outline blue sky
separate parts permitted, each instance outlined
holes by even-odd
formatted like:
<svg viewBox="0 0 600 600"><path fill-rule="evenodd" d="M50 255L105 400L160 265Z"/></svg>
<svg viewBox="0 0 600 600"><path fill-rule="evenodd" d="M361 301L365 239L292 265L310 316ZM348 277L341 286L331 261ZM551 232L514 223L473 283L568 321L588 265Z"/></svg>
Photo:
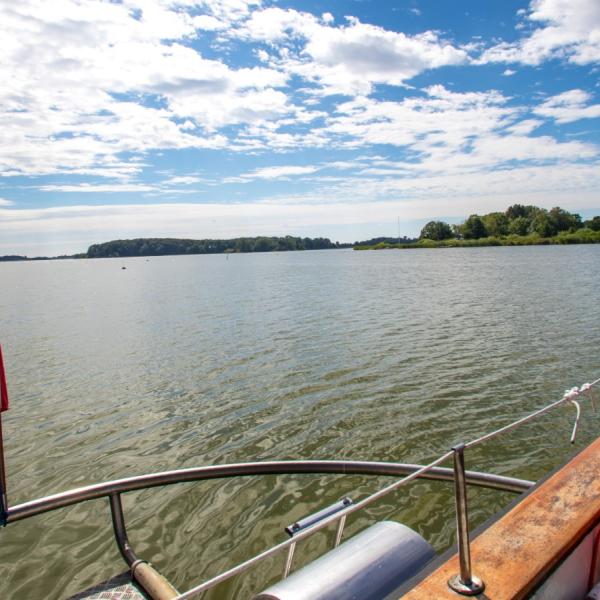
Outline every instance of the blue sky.
<svg viewBox="0 0 600 600"><path fill-rule="evenodd" d="M434 217L457 223L470 214L502 210L515 202L550 207L558 205L586 216L600 213L600 4L597 0L471 1L297 0L131 0L107 2L95 0L21 0L0 5L0 254L56 254L83 251L92 243L118 238L159 236L228 238L246 235L324 236L346 242L381 235L416 235L424 223Z"/></svg>

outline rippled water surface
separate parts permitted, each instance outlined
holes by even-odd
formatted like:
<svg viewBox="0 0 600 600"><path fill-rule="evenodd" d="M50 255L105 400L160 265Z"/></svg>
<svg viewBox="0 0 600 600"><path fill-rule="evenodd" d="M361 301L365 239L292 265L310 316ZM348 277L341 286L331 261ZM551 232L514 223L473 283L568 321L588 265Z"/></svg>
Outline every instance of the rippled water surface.
<svg viewBox="0 0 600 600"><path fill-rule="evenodd" d="M449 448L452 443L479 435L560 397L564 389L600 376L599 332L600 246L546 247L357 252L343 250L285 253L10 263L0 263L0 340L3 345L12 404L3 419L11 504L102 480L175 468L253 460L310 458L426 462ZM357 499L390 481L382 478L303 475L207 482L152 489L123 497L132 545L183 590L283 538L282 527L347 493ZM0 599L62 598L125 569L112 538L107 500L98 500L13 524L0 531ZM568 443L574 410L564 408L503 438L469 452L467 467L536 479L573 452ZM445 483L419 483L394 493L347 523L349 535L377 519L393 518L414 527L441 550L453 543L453 492ZM283 567L282 556L207 594L205 598L247 598L275 579ZM470 491L473 524L480 523L511 499L505 493ZM297 565L321 552L331 541L332 531L299 546ZM596 437L599 418L586 411L576 449Z"/></svg>

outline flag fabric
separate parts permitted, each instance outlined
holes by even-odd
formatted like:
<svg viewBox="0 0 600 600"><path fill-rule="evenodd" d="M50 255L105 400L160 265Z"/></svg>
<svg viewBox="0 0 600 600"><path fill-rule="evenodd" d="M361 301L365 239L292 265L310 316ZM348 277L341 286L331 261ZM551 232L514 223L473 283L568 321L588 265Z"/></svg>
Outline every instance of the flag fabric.
<svg viewBox="0 0 600 600"><path fill-rule="evenodd" d="M2 355L2 350L0 345L0 412L8 410L9 406L9 401L5 373Z"/></svg>

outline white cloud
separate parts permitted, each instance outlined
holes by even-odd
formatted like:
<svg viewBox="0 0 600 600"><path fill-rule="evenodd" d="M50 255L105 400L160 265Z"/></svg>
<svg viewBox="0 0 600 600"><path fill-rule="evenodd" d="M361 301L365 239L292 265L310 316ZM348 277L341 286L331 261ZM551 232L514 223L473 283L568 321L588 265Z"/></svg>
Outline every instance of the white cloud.
<svg viewBox="0 0 600 600"><path fill-rule="evenodd" d="M430 31L412 36L364 23L353 17L347 17L348 25L343 27L330 26L329 22L321 22L311 14L277 8L269 8L254 12L239 33L249 39L268 42L278 49L281 57L279 62L273 61L273 65L300 76L322 87L321 93L368 94L374 84L403 85L405 81L428 69L464 63L468 58L466 52L441 39L437 33ZM304 46L300 52L295 52L285 43L294 39L303 41Z"/></svg>
<svg viewBox="0 0 600 600"><path fill-rule="evenodd" d="M142 194L150 196L161 194L173 194L194 193L198 191L194 189L186 189L190 185L203 182L201 178L194 176L174 176L155 183L134 183L92 184L87 182L76 184L49 184L37 186L37 189L43 192L82 193L92 193L111 194L115 193L124 194Z"/></svg>
<svg viewBox="0 0 600 600"><path fill-rule="evenodd" d="M504 76L511 76L515 74L516 72L515 70L509 69L505 69L505 71L501 74Z"/></svg>
<svg viewBox="0 0 600 600"><path fill-rule="evenodd" d="M599 155L599 148L593 144L576 141L560 142L550 136L529 136L543 122L537 119L523 119L524 107L508 106L508 99L495 91L463 94L452 92L441 86L432 86L428 90L428 97L411 97L401 102L377 101L370 98L360 98L338 106L338 116L329 120L328 131L332 136L339 135L347 147L357 147L373 144L385 144L402 147L405 151L403 159L379 161L357 173L364 176L389 178L462 175L503 169L505 179L516 165L565 164L594 159Z"/></svg>
<svg viewBox="0 0 600 600"><path fill-rule="evenodd" d="M504 107L507 99L495 91L486 92L454 93L439 85L428 88L426 97L410 97L400 102L378 101L364 96L338 106L336 116L329 119L328 133L350 140L347 144L388 144L408 147L417 155L439 148L445 152L461 150L475 138L488 134L510 124L518 114L518 109Z"/></svg>
<svg viewBox="0 0 600 600"><path fill-rule="evenodd" d="M201 6L215 17L230 26L237 22L246 18L254 8L259 8L262 4L262 0L187 0L187 2L183 2L179 0L174 0L169 3L175 7L187 4L191 6ZM139 0L141 4L144 0Z"/></svg>
<svg viewBox="0 0 600 600"><path fill-rule="evenodd" d="M507 131L518 136L527 135L542 125L543 121L536 119L526 119L514 124L507 128Z"/></svg>
<svg viewBox="0 0 600 600"><path fill-rule="evenodd" d="M405 81L428 69L465 62L467 57L465 52L441 41L436 33L428 32L415 36L408 36L402 33L388 31L376 26L354 22L349 27L334 29L311 38L304 51L310 55L318 66L312 74L315 79L336 90L353 92L368 91L361 82L372 83L382 83L400 85Z"/></svg>
<svg viewBox="0 0 600 600"><path fill-rule="evenodd" d="M190 185L195 183L199 183L203 180L196 176L176 176L168 179L164 182L163 181L164 185Z"/></svg>
<svg viewBox="0 0 600 600"><path fill-rule="evenodd" d="M295 176L308 174L316 172L320 168L313 166L293 166L277 166L261 168L242 176L243 178L252 179L275 179L288 178L291 176Z"/></svg>
<svg viewBox="0 0 600 600"><path fill-rule="evenodd" d="M2 198L0 198L0 206L10 206L14 204L14 202L10 200Z"/></svg>
<svg viewBox="0 0 600 600"><path fill-rule="evenodd" d="M253 12L249 19L245 22L239 31L231 32L235 35L242 35L251 40L267 42L271 44L283 41L290 37L309 38L322 30L318 18L311 14L290 9L286 10L274 7Z"/></svg>
<svg viewBox="0 0 600 600"><path fill-rule="evenodd" d="M574 89L549 98L533 110L538 115L553 119L558 123L568 123L587 118L596 118L600 117L600 104L589 105L588 102L592 99L592 95L580 89Z"/></svg>
<svg viewBox="0 0 600 600"><path fill-rule="evenodd" d="M156 189L154 185L140 184L101 184L97 185L85 183L75 185L60 185L56 184L50 185L41 185L38 189L42 191L70 193L130 193L149 192Z"/></svg>
<svg viewBox="0 0 600 600"><path fill-rule="evenodd" d="M504 62L537 65L546 60L553 59L565 59L573 63L581 65L592 64L600 61L600 2L596 0L532 0L528 11L525 17L530 25L536 27L530 35L514 43L503 42L488 49L482 56L481 62Z"/></svg>
<svg viewBox="0 0 600 600"><path fill-rule="evenodd" d="M216 19L228 26L248 16L250 10L261 3L230 0L204 3L211 14L191 16L189 11L202 2L157 0L150 2L132 0L119 4L98 1L59 0L51 5L41 0L25 0L17 3L0 3L0 133L0 175L41 174L85 171L99 175L128 177L138 156L151 149L186 148L223 148L228 140L215 129L228 125L253 123L302 113L303 109L290 106L286 96L276 89L286 84L287 74L264 67L233 69L222 61L205 59L187 43L197 35L197 27L217 27ZM123 152L133 154L135 158L122 159Z"/></svg>
<svg viewBox="0 0 600 600"><path fill-rule="evenodd" d="M193 24L195 28L204 30L209 31L217 31L227 29L228 24L212 16L208 15L198 15L193 18Z"/></svg>
<svg viewBox="0 0 600 600"><path fill-rule="evenodd" d="M369 175L388 176L441 174L484 172L488 170L514 168L515 163L533 164L566 163L592 159L598 156L600 150L593 144L576 141L560 142L550 136L529 136L541 124L541 120L520 118L525 112L522 106L508 106L508 99L495 91L475 93L454 93L441 86L432 86L428 90L428 97L412 97L400 102L381 102L368 98L360 98L338 106L338 116L329 120L328 131L332 136L339 135L347 147L358 147L369 144L384 144L403 147L406 152L404 160L382 162L361 172Z"/></svg>
<svg viewBox="0 0 600 600"><path fill-rule="evenodd" d="M593 145L575 141L567 142L557 142L554 138L547 136L528 137L523 135L498 135L496 136L488 136L476 141L471 155L465 157L465 161L487 165L495 165L519 161L535 162L556 161L575 161L593 158L598 155L598 149Z"/></svg>

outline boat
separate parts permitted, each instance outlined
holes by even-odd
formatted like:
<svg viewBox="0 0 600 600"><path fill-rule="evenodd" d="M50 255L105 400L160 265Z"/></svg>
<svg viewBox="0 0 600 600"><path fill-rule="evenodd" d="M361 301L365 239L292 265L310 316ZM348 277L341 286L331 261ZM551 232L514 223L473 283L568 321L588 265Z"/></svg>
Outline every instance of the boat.
<svg viewBox="0 0 600 600"><path fill-rule="evenodd" d="M343 460L309 460L254 462L206 466L161 472L98 483L14 505L8 503L2 440L1 413L9 408L6 380L0 347L0 525L14 527L20 521L84 502L108 500L115 540L128 570L73 596L71 600L121 599L134 600L185 600L197 597L273 556L281 557L282 580L255 591L254 600L420 600L457 599L467 596L491 600L534 598L541 600L575 600L600 596L600 437L538 483L465 469L465 457L469 450L561 407L572 406L577 410L570 442L574 442L581 414L581 400L593 402L593 392L600 379L568 390L557 400L494 431L455 446L426 465ZM151 557L139 557L128 538L121 495L132 491L195 481L253 476L303 474L386 475L392 482L363 499L345 497L282 529L283 541L251 558L180 593L150 564ZM417 479L444 481L454 486L457 546L438 556L427 540L404 524L391 521L378 521L343 542L346 517ZM467 486L477 486L518 494L517 500L474 531L469 531ZM336 526L333 548L312 562L294 572L293 565L298 543L324 528ZM452 461L452 467L441 465Z"/></svg>

